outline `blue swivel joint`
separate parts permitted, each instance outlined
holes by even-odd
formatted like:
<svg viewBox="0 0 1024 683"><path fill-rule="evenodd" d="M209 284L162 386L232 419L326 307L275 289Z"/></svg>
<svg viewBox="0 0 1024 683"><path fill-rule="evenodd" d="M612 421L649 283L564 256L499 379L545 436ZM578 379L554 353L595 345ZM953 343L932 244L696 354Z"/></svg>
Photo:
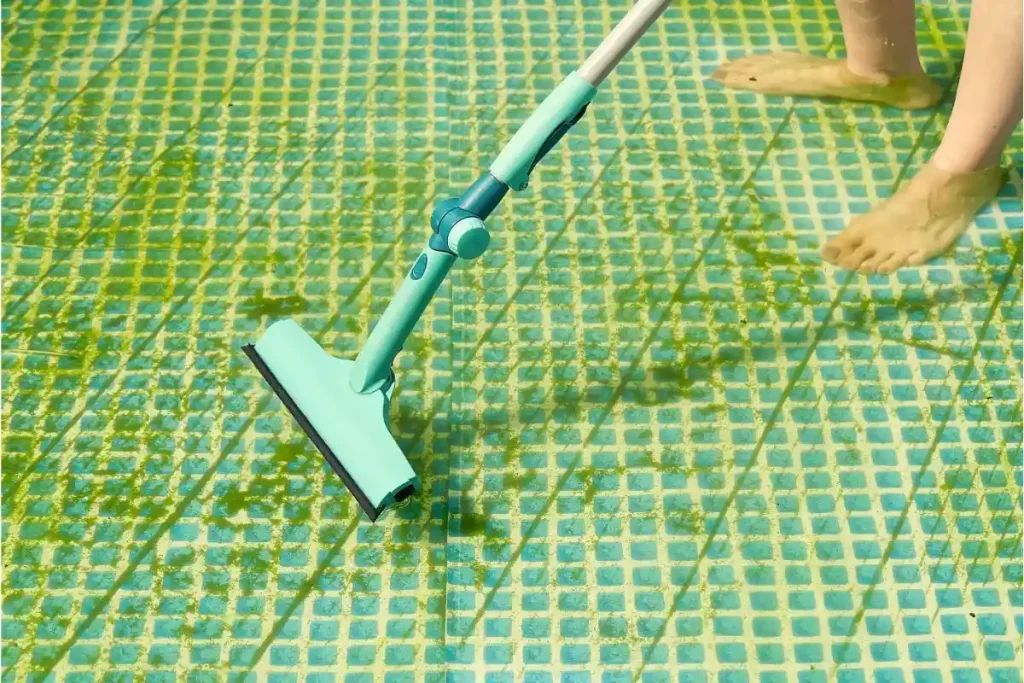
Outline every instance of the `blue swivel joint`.
<svg viewBox="0 0 1024 683"><path fill-rule="evenodd" d="M438 203L431 216L431 226L433 233L428 244L432 249L449 253L458 257L470 260L478 257L483 254L489 244L490 236L483 222L497 206L510 188L489 173L485 173L458 199L447 199Z"/></svg>

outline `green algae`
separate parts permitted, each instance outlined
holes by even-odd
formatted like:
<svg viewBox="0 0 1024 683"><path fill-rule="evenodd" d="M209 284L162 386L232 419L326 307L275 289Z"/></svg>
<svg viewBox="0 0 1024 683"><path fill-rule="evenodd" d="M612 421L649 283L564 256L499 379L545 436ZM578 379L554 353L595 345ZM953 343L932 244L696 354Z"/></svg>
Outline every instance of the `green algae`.
<svg viewBox="0 0 1024 683"><path fill-rule="evenodd" d="M306 312L309 307L308 300L298 295L276 296L266 296L259 294L239 302L238 309L239 314L251 320L259 320L265 318L282 318L296 315Z"/></svg>
<svg viewBox="0 0 1024 683"><path fill-rule="evenodd" d="M704 464L694 461L689 465L685 465L680 462L665 462L664 459L656 460L653 451L647 449L641 453L632 455L630 469L637 468L652 469L661 474L692 476L717 470L722 465L721 461L715 464ZM675 459L676 454L672 452L666 452L665 454Z"/></svg>
<svg viewBox="0 0 1024 683"><path fill-rule="evenodd" d="M422 438L430 425L432 419L432 415L405 409L400 409L392 402L391 414L387 417L390 429L394 435L399 436L407 435Z"/></svg>
<svg viewBox="0 0 1024 683"><path fill-rule="evenodd" d="M490 517L482 513L471 510L467 507L462 510L458 516L458 525L460 534L471 537L475 536L494 537L494 533L489 529L488 524ZM465 499L462 503L466 504Z"/></svg>
<svg viewBox="0 0 1024 683"><path fill-rule="evenodd" d="M523 446L519 434L510 434L508 440L502 451L502 461L506 466L511 465L519 460L522 454Z"/></svg>
<svg viewBox="0 0 1024 683"><path fill-rule="evenodd" d="M724 391L725 383L720 376L720 370L742 364L742 359L731 357L723 353L700 350L694 351L691 347L679 346L683 354L683 360L677 363L655 365L650 367L649 371L655 383L654 388L663 394L659 402L649 398L644 401L654 405L661 403L683 400L702 399L706 387ZM702 358L695 357L698 353L706 357Z"/></svg>
<svg viewBox="0 0 1024 683"><path fill-rule="evenodd" d="M522 472L505 473L502 477L502 486L507 491L522 492L529 489L532 484L538 480L540 473L533 469Z"/></svg>
<svg viewBox="0 0 1024 683"><path fill-rule="evenodd" d="M710 301L710 297L708 297L708 302L707 302L709 306L713 304ZM476 576L476 567L474 564L474 579ZM505 475L508 476L510 476L517 477L521 475ZM419 357L419 355L414 352L414 354L418 359ZM664 470L667 471L672 471L674 470L668 469ZM358 327L356 330L351 330L350 328L350 331L358 331ZM697 408L703 410L703 406L699 408ZM676 466L667 466L670 468ZM691 385L692 387L692 382ZM485 524L486 526L486 521ZM779 265L781 265L780 263ZM445 523L447 523L446 521ZM212 590L211 592L213 592ZM742 251L742 248L741 249ZM677 469L678 471L678 468Z"/></svg>
<svg viewBox="0 0 1024 683"><path fill-rule="evenodd" d="M477 561L473 561L471 565L474 581L473 585L477 590L481 590L485 587L488 570L487 564Z"/></svg>
<svg viewBox="0 0 1024 683"><path fill-rule="evenodd" d="M590 505L596 497L599 489L597 479L603 476L621 476L627 473L627 468L622 466L599 468L592 465L576 468L572 474L581 483L583 494L583 501L584 505Z"/></svg>
<svg viewBox="0 0 1024 683"><path fill-rule="evenodd" d="M402 352L411 356L422 362L426 360L430 354L430 343L428 339L421 335L413 334L407 339L402 348Z"/></svg>
<svg viewBox="0 0 1024 683"><path fill-rule="evenodd" d="M784 251L762 248L757 239L751 237L738 235L733 238L733 243L738 249L752 258L754 266L765 272L774 267L783 267L787 268L798 267L802 265L798 258Z"/></svg>
<svg viewBox="0 0 1024 683"><path fill-rule="evenodd" d="M321 469L319 461L306 441L279 442L264 463L268 471L255 474L245 489L239 482L233 482L215 498L227 517L212 518L217 524L237 528L230 518L250 509L261 517L270 517L276 509L283 511L285 506L291 505L295 513L287 516L288 523L299 524L312 518L312 506L307 502L298 504L287 496L288 474L297 475L306 482L312 482Z"/></svg>

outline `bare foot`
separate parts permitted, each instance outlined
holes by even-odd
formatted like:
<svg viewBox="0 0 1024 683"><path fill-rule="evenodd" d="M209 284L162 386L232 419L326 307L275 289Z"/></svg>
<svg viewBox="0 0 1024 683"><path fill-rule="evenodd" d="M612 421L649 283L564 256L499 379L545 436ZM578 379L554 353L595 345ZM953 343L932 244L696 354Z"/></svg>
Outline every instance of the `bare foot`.
<svg viewBox="0 0 1024 683"><path fill-rule="evenodd" d="M976 172L958 173L943 170L929 162L903 187L868 213L854 218L841 233L827 242L822 251L824 260L847 269L855 269L865 273L890 273L904 265L919 265L947 250L967 228L980 208L996 196L1004 180L1003 168L997 166Z"/></svg>
<svg viewBox="0 0 1024 683"><path fill-rule="evenodd" d="M783 52L748 56L722 64L710 77L730 88L760 92L765 94L822 97L830 97L884 104L906 109L919 109L933 106L941 97L941 88L924 73L900 77L882 75L866 76L851 72L845 60L825 58Z"/></svg>

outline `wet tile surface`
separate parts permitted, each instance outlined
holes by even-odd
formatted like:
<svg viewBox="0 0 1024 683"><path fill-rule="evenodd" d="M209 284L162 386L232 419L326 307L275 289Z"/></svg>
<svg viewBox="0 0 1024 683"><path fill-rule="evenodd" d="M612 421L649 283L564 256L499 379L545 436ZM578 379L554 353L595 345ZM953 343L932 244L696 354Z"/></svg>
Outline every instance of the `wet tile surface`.
<svg viewBox="0 0 1024 683"><path fill-rule="evenodd" d="M730 93L705 79L721 60L752 50L787 49L842 54L835 9L815 3L695 2L674 6L609 80L585 118L490 221L492 248L477 262L458 265L400 358L392 428L424 481L425 492L382 523L370 525L239 351L275 319L293 316L331 352L351 358L421 247L432 205L469 184L538 101L600 41L626 4L179 2L159 4L10 3L3 6L3 677L8 680L528 681L901 682L1021 680L1021 261L1020 158L1010 159L1012 181L948 258L891 276L846 275L820 263L819 245L916 171L943 132L966 25L966 6L920 6L922 57L948 95L933 112Z"/></svg>

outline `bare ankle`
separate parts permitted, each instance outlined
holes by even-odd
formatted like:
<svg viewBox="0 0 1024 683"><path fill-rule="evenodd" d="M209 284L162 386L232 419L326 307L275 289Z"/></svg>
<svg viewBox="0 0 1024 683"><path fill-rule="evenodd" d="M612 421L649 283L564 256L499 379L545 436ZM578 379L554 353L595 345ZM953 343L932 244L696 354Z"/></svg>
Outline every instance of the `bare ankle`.
<svg viewBox="0 0 1024 683"><path fill-rule="evenodd" d="M981 152L965 152L961 150L952 150L941 144L930 159L930 164L936 168L948 173L961 174L977 173L991 170L999 166L1001 158L1001 150L993 153Z"/></svg>
<svg viewBox="0 0 1024 683"><path fill-rule="evenodd" d="M848 58L845 61L847 69L854 75L862 78L876 85L889 85L897 81L914 78L919 78L925 75L919 62L911 64L899 65L882 65L857 62Z"/></svg>

